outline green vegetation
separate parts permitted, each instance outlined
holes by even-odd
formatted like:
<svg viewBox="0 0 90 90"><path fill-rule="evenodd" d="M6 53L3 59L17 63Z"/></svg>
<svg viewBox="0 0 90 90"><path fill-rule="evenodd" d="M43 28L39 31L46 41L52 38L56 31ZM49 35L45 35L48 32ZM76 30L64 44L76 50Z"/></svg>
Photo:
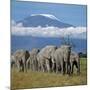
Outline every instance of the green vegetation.
<svg viewBox="0 0 90 90"><path fill-rule="evenodd" d="M87 83L87 62L86 58L81 58L81 63L80 61L81 65L81 71L80 75L77 75L74 69L74 73L73 75L69 77L68 75L63 75L54 73L50 73L36 72L29 71L26 73L21 72L17 72L17 71L13 69L12 71L11 69L11 88L15 90L15 89L28 88L35 88L48 87L52 87L57 86L55 87L59 86L57 87L61 86L65 86L80 85L86 85Z"/></svg>

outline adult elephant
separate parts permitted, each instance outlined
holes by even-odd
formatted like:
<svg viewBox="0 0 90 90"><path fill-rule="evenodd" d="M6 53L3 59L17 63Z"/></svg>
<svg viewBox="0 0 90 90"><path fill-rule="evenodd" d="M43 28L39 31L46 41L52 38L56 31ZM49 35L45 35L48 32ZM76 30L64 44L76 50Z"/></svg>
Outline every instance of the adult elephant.
<svg viewBox="0 0 90 90"><path fill-rule="evenodd" d="M27 73L27 61L29 57L30 56L29 51L25 50L26 51L22 50L18 50L14 53L14 57L16 61L17 66L19 70L20 71L24 71L22 72L26 71Z"/></svg>
<svg viewBox="0 0 90 90"><path fill-rule="evenodd" d="M13 53L11 56L11 62L10 60L11 66L11 68L15 68L16 63L15 60Z"/></svg>
<svg viewBox="0 0 90 90"><path fill-rule="evenodd" d="M37 55L39 53L39 49L34 49L28 53L30 53L30 56L28 60L30 61L30 69L34 71L37 71L38 70L38 66Z"/></svg>
<svg viewBox="0 0 90 90"><path fill-rule="evenodd" d="M69 45L63 45L57 49L56 50L52 58L53 58L56 63L56 73L61 72L63 74L68 73L66 74L70 74L70 58L71 46Z"/></svg>
<svg viewBox="0 0 90 90"><path fill-rule="evenodd" d="M54 54L54 51L58 48L56 46L50 45L45 47L38 53L37 57L38 63L38 70L41 71L46 72L50 72L52 69L52 61L51 56L53 52Z"/></svg>
<svg viewBox="0 0 90 90"><path fill-rule="evenodd" d="M80 74L80 61L79 54L73 51L72 51L70 55L70 60L71 68L71 72L73 75L74 66L75 66L77 70L77 74Z"/></svg>

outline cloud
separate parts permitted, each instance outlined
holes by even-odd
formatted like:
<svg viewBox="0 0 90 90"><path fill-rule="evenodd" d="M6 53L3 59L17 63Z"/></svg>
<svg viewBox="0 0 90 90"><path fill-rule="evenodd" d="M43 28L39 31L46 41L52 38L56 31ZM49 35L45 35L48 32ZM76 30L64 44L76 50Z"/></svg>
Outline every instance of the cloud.
<svg viewBox="0 0 90 90"><path fill-rule="evenodd" d="M42 26L34 27L23 27L22 23L17 24L19 25L13 25L12 23L12 35L21 36L26 36L41 37L46 37L44 38L51 37L67 37L68 35L72 38L81 38L79 39L83 38L81 39L86 39L86 27L73 27L65 28L61 29L56 27L40 27Z"/></svg>
<svg viewBox="0 0 90 90"><path fill-rule="evenodd" d="M17 25L16 24L16 23L13 19L11 22L12 27L13 26Z"/></svg>

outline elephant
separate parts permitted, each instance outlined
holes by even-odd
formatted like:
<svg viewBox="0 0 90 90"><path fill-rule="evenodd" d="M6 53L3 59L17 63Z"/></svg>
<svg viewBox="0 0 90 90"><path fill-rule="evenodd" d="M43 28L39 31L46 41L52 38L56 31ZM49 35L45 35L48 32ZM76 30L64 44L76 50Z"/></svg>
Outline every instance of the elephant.
<svg viewBox="0 0 90 90"><path fill-rule="evenodd" d="M14 57L16 62L17 67L19 70L20 71L27 72L27 68L28 70L27 65L28 67L27 63L29 56L30 56L29 51L25 50L26 51L22 50L18 50L14 53Z"/></svg>
<svg viewBox="0 0 90 90"><path fill-rule="evenodd" d="M29 52L30 54L30 56L28 60L30 61L30 69L34 71L38 71L38 67L37 54L38 54L40 50L38 49L31 49L33 50Z"/></svg>
<svg viewBox="0 0 90 90"><path fill-rule="evenodd" d="M70 58L71 70L72 75L73 74L74 64L77 70L77 74L80 74L80 59L79 54L73 51L71 51Z"/></svg>
<svg viewBox="0 0 90 90"><path fill-rule="evenodd" d="M56 66L56 73L62 72L60 73L65 74L66 73L70 75L70 60L71 46L69 45L63 45L60 47L58 47L53 55L53 57L52 57L55 62Z"/></svg>
<svg viewBox="0 0 90 90"><path fill-rule="evenodd" d="M10 64L11 62L11 68L15 68L16 63L15 60L14 55L11 55L11 59Z"/></svg>
<svg viewBox="0 0 90 90"><path fill-rule="evenodd" d="M43 48L41 50L38 54L37 56L38 64L38 70L41 71L46 72L50 72L52 69L52 61L51 57L53 53L56 49L58 47L51 45L47 45L49 46L46 46Z"/></svg>

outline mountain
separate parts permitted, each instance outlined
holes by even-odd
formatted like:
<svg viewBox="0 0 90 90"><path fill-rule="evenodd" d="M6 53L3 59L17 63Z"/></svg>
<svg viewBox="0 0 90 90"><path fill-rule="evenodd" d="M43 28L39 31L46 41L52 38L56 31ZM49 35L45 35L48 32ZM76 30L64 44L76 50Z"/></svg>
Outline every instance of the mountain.
<svg viewBox="0 0 90 90"><path fill-rule="evenodd" d="M22 20L17 22L17 24L21 24L25 27L39 27L37 26L46 27L51 26L55 27L64 28L68 27L72 27L74 26L66 23L60 22L60 20L54 16L49 14L34 14L30 16L26 18L25 18Z"/></svg>
<svg viewBox="0 0 90 90"><path fill-rule="evenodd" d="M52 15L48 14L35 14L30 16L26 18L25 18L22 20L17 22L13 22L12 32L11 41L11 49L13 52L17 50L18 49L23 49L32 50L33 48L37 48L41 49L47 45L51 45L60 46L62 43L62 39L61 41L60 36L62 36L63 35L65 39L69 39L67 37L68 33L70 35L70 39L72 43L75 47L71 48L77 52L83 52L87 50L87 43L86 32L86 28L82 27L75 27L74 29L74 26L66 23L61 22L59 19ZM50 37L47 35L51 35ZM17 27L20 26L22 27ZM42 27L37 27L40 26ZM45 27L47 28L42 28ZM28 27L30 28L27 28ZM57 27L59 28L56 28ZM67 28L68 27L70 28ZM64 29L61 29L62 28Z"/></svg>

